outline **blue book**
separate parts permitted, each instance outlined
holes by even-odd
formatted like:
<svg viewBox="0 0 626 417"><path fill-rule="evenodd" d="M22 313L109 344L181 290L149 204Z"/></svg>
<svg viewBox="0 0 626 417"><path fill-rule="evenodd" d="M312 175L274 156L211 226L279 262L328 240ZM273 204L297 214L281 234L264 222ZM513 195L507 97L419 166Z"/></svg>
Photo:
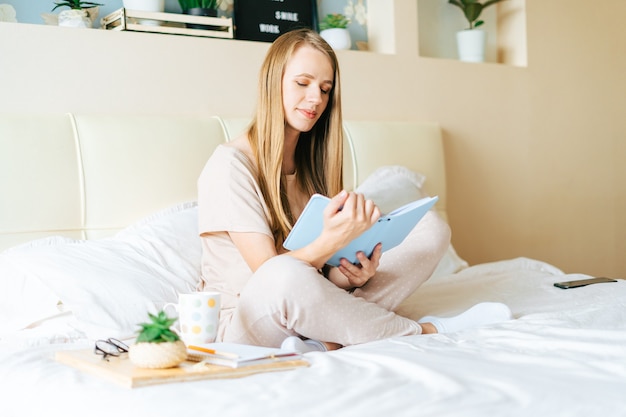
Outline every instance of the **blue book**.
<svg viewBox="0 0 626 417"><path fill-rule="evenodd" d="M333 266L338 266L340 258L345 258L354 264L358 263L356 253L362 251L369 257L378 243L382 241L382 251L386 251L400 244L421 219L437 201L438 197L427 197L414 201L394 210L386 215L382 215L373 226L331 257L326 263ZM329 198L316 193L309 201L284 242L283 246L289 250L299 249L311 243L321 234L323 227L323 211L330 201Z"/></svg>

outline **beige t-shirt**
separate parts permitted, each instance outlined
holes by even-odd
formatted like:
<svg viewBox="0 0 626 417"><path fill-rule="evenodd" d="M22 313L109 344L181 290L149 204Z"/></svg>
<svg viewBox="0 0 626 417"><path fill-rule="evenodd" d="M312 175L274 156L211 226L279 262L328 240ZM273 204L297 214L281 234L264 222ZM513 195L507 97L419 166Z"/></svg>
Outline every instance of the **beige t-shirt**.
<svg viewBox="0 0 626 417"><path fill-rule="evenodd" d="M203 247L202 264L203 291L218 291L222 293L222 309L236 308L238 295L252 272L226 232L256 232L272 236L269 224L267 207L262 197L261 191L255 178L256 167L244 153L232 147L220 145L216 149L204 168L198 180L199 230Z"/></svg>
<svg viewBox="0 0 626 417"><path fill-rule="evenodd" d="M203 247L202 266L202 289L206 291L218 291L222 293L222 315L236 307L239 294L252 274L251 270L230 238L227 232L251 232L262 233L272 237L269 221L268 210L256 179L256 166L242 151L232 147L220 145L216 149L204 168L198 180L199 228ZM299 216L308 198L297 191L295 175L288 175L286 183L288 196L295 217Z"/></svg>

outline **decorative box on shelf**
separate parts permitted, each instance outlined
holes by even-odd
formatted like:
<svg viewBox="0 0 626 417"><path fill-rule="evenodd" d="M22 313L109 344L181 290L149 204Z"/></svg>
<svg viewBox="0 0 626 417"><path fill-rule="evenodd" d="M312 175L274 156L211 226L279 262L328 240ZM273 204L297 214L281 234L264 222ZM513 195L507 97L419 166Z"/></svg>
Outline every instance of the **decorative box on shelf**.
<svg viewBox="0 0 626 417"><path fill-rule="evenodd" d="M101 27L107 30L147 32L152 33L172 34L207 37L227 38L234 39L233 22L232 18L200 16L172 13L154 12L140 11L121 8L101 19Z"/></svg>

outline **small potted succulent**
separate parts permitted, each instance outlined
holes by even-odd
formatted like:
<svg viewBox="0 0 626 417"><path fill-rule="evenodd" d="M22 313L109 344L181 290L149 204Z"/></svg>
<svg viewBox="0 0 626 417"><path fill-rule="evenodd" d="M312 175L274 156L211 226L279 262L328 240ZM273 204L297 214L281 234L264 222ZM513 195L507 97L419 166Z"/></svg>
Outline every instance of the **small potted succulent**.
<svg viewBox="0 0 626 417"><path fill-rule="evenodd" d="M484 24L484 20L478 20L481 14L484 9L503 0L489 0L483 3L478 0L449 0L448 2L453 5L459 7L462 11L469 24L467 29L457 32L457 41L459 54L459 58L463 61L474 62L483 62L485 57L486 39L487 35L485 31L475 29Z"/></svg>
<svg viewBox="0 0 626 417"><path fill-rule="evenodd" d="M320 34L330 45L334 50L351 49L352 44L350 34L347 28L351 21L344 15L339 13L327 14L319 24Z"/></svg>
<svg viewBox="0 0 626 417"><path fill-rule="evenodd" d="M182 362L187 358L187 350L185 344L171 328L176 319L169 318L164 311L159 311L157 315L148 314L150 321L146 323L140 323L141 329L135 343L129 348L129 359L137 366L143 368L170 368L176 366Z"/></svg>
<svg viewBox="0 0 626 417"><path fill-rule="evenodd" d="M98 6L102 6L102 4L89 1L77 0L64 0L60 2L55 2L55 7L51 10L53 11L61 7L67 7L70 9L61 11L58 16L58 25L66 27L75 27L88 28L92 27L93 23L96 19L98 14Z"/></svg>

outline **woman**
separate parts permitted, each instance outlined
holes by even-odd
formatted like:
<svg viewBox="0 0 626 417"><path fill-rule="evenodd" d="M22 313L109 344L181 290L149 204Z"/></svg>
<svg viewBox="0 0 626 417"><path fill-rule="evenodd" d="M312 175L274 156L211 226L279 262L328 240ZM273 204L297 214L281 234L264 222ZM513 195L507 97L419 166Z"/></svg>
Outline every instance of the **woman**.
<svg viewBox="0 0 626 417"><path fill-rule="evenodd" d="M435 213L428 213L400 246L381 256L381 246L377 246L369 258L364 253L358 253L359 265L353 265L344 259L339 267L325 267L325 262L334 253L370 227L381 216L378 207L361 195L343 190L342 178L343 144L339 66L332 48L314 31L302 29L285 33L271 45L261 69L256 116L243 136L217 148L199 178L199 225L203 248L202 271L203 289L222 292L222 307L218 340L266 346L281 346L302 351L331 349L388 337L454 330L468 326L508 319L511 313L505 305L491 303L480 304L457 317L445 319L429 318L419 323L392 312L431 275L449 244L450 229ZM324 228L320 237L306 247L288 253L281 245L310 197L315 192L333 197L324 214Z"/></svg>

